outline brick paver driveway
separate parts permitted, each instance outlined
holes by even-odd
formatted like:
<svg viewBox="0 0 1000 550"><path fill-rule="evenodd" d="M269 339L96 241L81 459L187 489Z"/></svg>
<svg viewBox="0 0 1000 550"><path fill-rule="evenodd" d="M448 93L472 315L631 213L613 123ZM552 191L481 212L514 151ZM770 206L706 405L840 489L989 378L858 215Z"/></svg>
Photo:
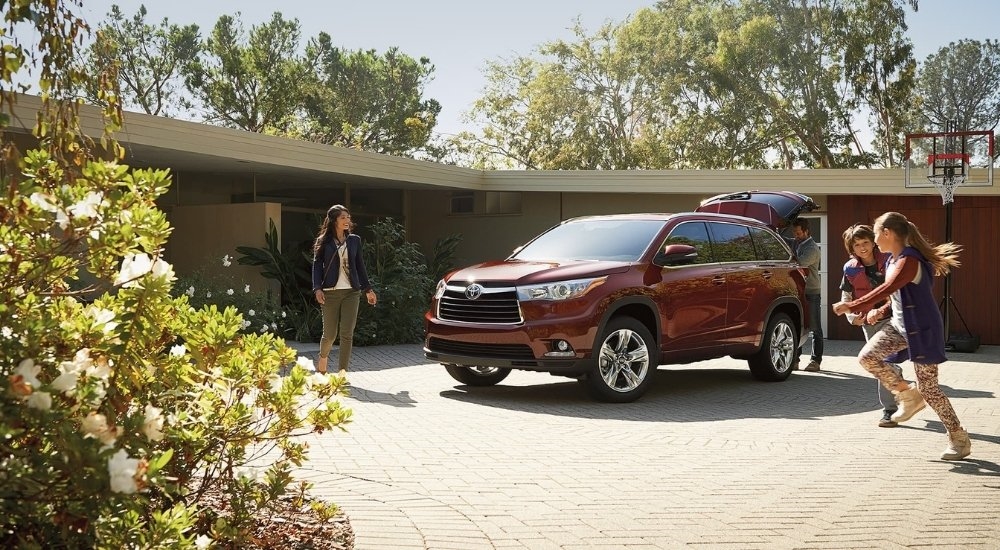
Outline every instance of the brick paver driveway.
<svg viewBox="0 0 1000 550"><path fill-rule="evenodd" d="M516 371L497 388L471 388L458 385L439 365L426 363L418 346L388 346L355 349L352 395L344 401L355 413L347 433L328 433L311 439L311 460L300 476L316 483L316 494L339 504L350 518L359 549L475 548L902 548L907 547L1000 548L1000 407L994 397L1000 390L1000 347L985 347L975 354L951 354L952 361L941 368L941 383L973 439L973 454L965 461L949 463L937 459L946 444L943 427L929 408L901 428L879 429L875 382L854 361L859 342L829 342L822 373L795 373L786 383L756 383L743 362L728 359L658 370L653 389L635 404L604 404L591 401L574 380ZM904 371L912 380L912 368L906 363Z"/></svg>

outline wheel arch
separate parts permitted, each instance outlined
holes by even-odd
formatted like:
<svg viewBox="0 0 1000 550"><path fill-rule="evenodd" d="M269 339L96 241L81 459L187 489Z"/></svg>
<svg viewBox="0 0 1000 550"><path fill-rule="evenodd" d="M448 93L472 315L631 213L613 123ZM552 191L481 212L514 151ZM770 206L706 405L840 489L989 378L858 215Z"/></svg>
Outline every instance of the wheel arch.
<svg viewBox="0 0 1000 550"><path fill-rule="evenodd" d="M798 338L801 343L803 333L804 317L804 310L801 302L793 297L786 297L775 301L771 304L763 321L764 330L760 332L755 348L759 351L763 343L763 338L767 325L772 317L777 313L785 313L790 318L796 329Z"/></svg>
<svg viewBox="0 0 1000 550"><path fill-rule="evenodd" d="M656 304L652 299L646 296L629 296L614 301L606 310L597 328L596 335L598 339L603 335L609 322L613 319L620 316L627 316L635 319L644 325L651 334L658 350L661 344L660 318Z"/></svg>

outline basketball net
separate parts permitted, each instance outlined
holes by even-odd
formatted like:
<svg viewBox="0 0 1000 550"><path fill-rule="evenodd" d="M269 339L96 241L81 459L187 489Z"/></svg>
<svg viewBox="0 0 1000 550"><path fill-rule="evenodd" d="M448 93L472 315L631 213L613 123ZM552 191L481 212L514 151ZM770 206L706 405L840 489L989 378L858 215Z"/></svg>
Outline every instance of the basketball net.
<svg viewBox="0 0 1000 550"><path fill-rule="evenodd" d="M928 176L928 180L932 183L939 193L943 201L943 205L947 205L954 202L954 197L955 189L965 181L965 175L948 175L942 174L940 175Z"/></svg>

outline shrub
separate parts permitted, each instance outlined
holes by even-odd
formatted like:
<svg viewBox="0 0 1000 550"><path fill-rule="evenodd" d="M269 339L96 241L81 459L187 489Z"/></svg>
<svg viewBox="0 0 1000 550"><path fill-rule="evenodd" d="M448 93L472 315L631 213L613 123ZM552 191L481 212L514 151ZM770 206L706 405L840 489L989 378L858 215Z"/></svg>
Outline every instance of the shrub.
<svg viewBox="0 0 1000 550"><path fill-rule="evenodd" d="M169 188L166 171L133 170L113 162L96 161L94 143L80 134L75 101L60 101L83 76L69 66L84 25L60 2L27 1L3 4L7 27L23 24L40 33L40 75L45 92L34 135L41 137L40 147L19 159L10 141L4 143L5 166L0 179L0 548L178 548L247 545L251 517L288 495L299 496L307 487L295 487L290 472L306 460L305 447L294 436L343 426L351 416L334 397L342 392L343 379L318 375L274 334L241 334L242 319L235 307L193 307L187 295L172 296L175 273L160 256L171 228L154 201ZM11 80L29 57L16 40L5 46L5 71L0 77L0 105L13 105ZM120 151L109 136L120 119L114 93L108 93L104 151ZM224 497L225 510L199 506L209 491ZM100 292L84 280L106 281L111 288ZM264 469L259 479L251 475L251 465ZM89 304L80 297L97 295Z"/></svg>
<svg viewBox="0 0 1000 550"><path fill-rule="evenodd" d="M231 276L213 273L206 266L190 275L180 277L172 288L175 296L186 295L191 306L197 309L205 306L214 305L220 310L229 307L235 308L242 318L241 333L245 334L260 333L270 333L287 338L294 338L296 332L294 322L295 315L282 307L278 298L268 289L261 290L255 288L249 283ZM221 258L221 263L224 268L230 267L233 260L228 254Z"/></svg>

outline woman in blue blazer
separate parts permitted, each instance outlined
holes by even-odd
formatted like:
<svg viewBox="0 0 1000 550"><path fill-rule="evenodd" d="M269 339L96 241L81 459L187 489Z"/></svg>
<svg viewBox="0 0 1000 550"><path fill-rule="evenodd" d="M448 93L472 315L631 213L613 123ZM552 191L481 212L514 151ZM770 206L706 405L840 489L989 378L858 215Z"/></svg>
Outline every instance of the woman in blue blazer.
<svg viewBox="0 0 1000 550"><path fill-rule="evenodd" d="M348 209L340 204L330 207L320 227L313 249L314 255L312 265L312 288L315 298L322 308L323 332L320 343L320 353L316 369L322 373L327 372L328 356L335 340L339 337L339 375L345 376L349 365L361 294L365 295L368 303L373 306L377 303L377 297L370 284L362 256L362 243L360 237L350 232L354 227Z"/></svg>

